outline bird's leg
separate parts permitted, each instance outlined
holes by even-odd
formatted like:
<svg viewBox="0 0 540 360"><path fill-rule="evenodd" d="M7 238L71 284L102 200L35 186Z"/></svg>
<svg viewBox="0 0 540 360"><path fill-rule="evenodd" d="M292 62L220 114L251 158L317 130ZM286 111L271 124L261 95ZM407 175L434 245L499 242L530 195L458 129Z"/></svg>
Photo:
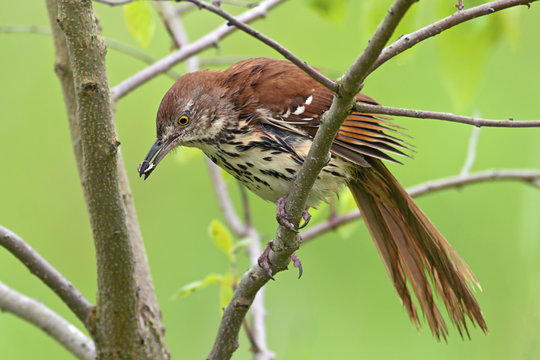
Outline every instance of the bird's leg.
<svg viewBox="0 0 540 360"><path fill-rule="evenodd" d="M269 257L270 250L273 250L273 240L272 240L267 243L267 244L258 259L258 265L265 270L268 275L270 279L275 280L273 276L272 275L272 271L270 267L271 263Z"/></svg>
<svg viewBox="0 0 540 360"><path fill-rule="evenodd" d="M286 211L286 206L287 196L283 196L276 201L276 218L278 223L286 227L292 231L298 233L298 230L303 228L307 226L311 218L309 211L308 213L308 208L305 209L302 216L304 223L296 229L295 227L289 219L289 217Z"/></svg>
<svg viewBox="0 0 540 360"><path fill-rule="evenodd" d="M293 252L290 257L295 267L298 268L299 274L298 278L300 279L303 273L303 270L301 262L298 256Z"/></svg>
<svg viewBox="0 0 540 360"><path fill-rule="evenodd" d="M311 219L311 216L309 212L307 207L303 212L302 219L303 217L304 223L297 229L302 229L306 227Z"/></svg>
<svg viewBox="0 0 540 360"><path fill-rule="evenodd" d="M276 201L276 219L278 223L286 227L292 231L296 233L298 233L298 231L295 227L293 223L289 220L289 217L286 211L286 208L287 196L283 196Z"/></svg>
<svg viewBox="0 0 540 360"><path fill-rule="evenodd" d="M270 267L271 263L269 257L270 250L274 251L273 246L274 243L273 240L268 242L258 260L258 265L265 270L268 275L270 279L275 280L272 274L272 271ZM295 253L292 253L290 257L292 261L294 266L299 270L299 278L302 276L303 272L301 261Z"/></svg>

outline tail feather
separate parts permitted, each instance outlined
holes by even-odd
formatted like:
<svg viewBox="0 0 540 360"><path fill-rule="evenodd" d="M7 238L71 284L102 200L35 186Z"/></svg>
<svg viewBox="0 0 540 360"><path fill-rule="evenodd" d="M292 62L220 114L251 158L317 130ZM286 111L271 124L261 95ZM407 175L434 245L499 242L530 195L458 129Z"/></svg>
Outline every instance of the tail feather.
<svg viewBox="0 0 540 360"><path fill-rule="evenodd" d="M432 332L438 338L446 338L448 331L444 320L434 300L433 291L437 292L446 306L450 319L456 326L460 334L469 334L467 326L466 317L470 319L472 323L487 331L487 327L478 304L467 284L479 286L478 282L467 265L420 209L380 160L370 159L370 167L358 167L356 176L348 183L366 224L401 300L412 322L419 328L420 324L416 306L411 297L407 283L409 282L427 319Z"/></svg>

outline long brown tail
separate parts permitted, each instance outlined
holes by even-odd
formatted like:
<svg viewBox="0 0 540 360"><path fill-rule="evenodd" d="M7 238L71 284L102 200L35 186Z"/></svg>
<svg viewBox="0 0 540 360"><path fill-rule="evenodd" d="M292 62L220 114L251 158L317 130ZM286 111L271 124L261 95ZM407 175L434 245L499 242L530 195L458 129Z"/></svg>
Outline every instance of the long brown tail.
<svg viewBox="0 0 540 360"><path fill-rule="evenodd" d="M446 338L448 330L434 300L433 289L437 292L445 304L451 321L455 324L461 335L465 334L469 335L465 314L486 333L487 328L482 312L467 283L480 287L470 269L446 240L419 208L380 160L369 160L371 167L359 167L355 179L349 182L349 186L377 248L381 255L391 279L413 324L420 325L416 307L411 298L407 284L408 280L428 321L433 334L438 338Z"/></svg>

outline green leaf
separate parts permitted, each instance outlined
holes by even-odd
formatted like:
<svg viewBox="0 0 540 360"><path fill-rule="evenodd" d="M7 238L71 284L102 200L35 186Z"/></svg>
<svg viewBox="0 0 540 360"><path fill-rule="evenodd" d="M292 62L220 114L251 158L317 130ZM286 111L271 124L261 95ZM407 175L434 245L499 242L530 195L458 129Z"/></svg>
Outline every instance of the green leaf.
<svg viewBox="0 0 540 360"><path fill-rule="evenodd" d="M304 0L308 7L313 10L321 16L326 19L335 22L341 22L346 12L348 0Z"/></svg>
<svg viewBox="0 0 540 360"><path fill-rule="evenodd" d="M176 298L191 294L195 291L200 289L210 284L219 282L220 284L223 280L223 276L218 274L209 274L202 280L193 282L182 287L173 297Z"/></svg>
<svg viewBox="0 0 540 360"><path fill-rule="evenodd" d="M232 248L232 238L228 230L220 222L216 220L212 220L210 227L210 234L214 242L218 248L228 255L232 263L235 259L231 250Z"/></svg>
<svg viewBox="0 0 540 360"><path fill-rule="evenodd" d="M223 278L221 282L220 291L220 309L223 314L223 309L227 306L230 301L232 297L235 285L234 277L235 278L232 270L229 271Z"/></svg>
<svg viewBox="0 0 540 360"><path fill-rule="evenodd" d="M124 5L124 17L128 29L131 34L142 47L147 47L152 39L154 31L154 20L151 12L150 3L145 1L134 1Z"/></svg>

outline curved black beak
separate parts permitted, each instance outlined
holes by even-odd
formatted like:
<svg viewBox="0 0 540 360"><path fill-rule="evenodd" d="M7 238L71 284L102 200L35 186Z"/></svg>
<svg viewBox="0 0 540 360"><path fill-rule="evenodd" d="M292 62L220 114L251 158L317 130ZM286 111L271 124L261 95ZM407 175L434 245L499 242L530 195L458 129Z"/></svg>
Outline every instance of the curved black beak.
<svg viewBox="0 0 540 360"><path fill-rule="evenodd" d="M169 152L172 141L162 141L158 138L152 146L144 160L138 167L138 172L140 177L144 176L144 181L148 177L158 164L165 155Z"/></svg>

